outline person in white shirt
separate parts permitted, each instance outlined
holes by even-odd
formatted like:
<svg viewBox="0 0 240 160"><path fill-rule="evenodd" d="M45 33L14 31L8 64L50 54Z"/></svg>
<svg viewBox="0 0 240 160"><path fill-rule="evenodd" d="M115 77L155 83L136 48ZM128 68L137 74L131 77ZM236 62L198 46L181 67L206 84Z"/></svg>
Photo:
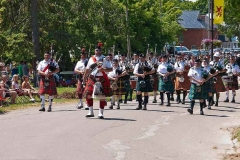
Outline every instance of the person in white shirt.
<svg viewBox="0 0 240 160"><path fill-rule="evenodd" d="M75 73L78 74L77 92L78 93L79 101L77 105L77 109L79 109L83 108L83 100L82 102L83 95L83 91L84 89L82 83L83 74L84 74L87 63L88 63L87 54L85 51L85 49L82 49L81 58L77 63L74 70Z"/></svg>
<svg viewBox="0 0 240 160"><path fill-rule="evenodd" d="M52 111L52 102L55 94L56 96L57 94L56 83L53 74L54 74L60 71L59 67L57 63L57 62L52 59L51 60L51 56L49 52L46 52L44 55L44 60L42 60L39 64L37 68L39 76L42 78L40 78L39 87L39 92L41 100L41 109L38 111L45 111L45 95L43 94L48 94L49 96L49 106L47 111L50 112Z"/></svg>
<svg viewBox="0 0 240 160"><path fill-rule="evenodd" d="M208 92L206 89L204 84L205 80L203 77L202 72L203 74L204 70L201 66L201 61L200 59L196 59L194 65L194 67L190 68L189 72L188 73L189 78L190 76L191 85L189 93L190 104L190 108L187 111L191 114L193 114L193 109L195 104L195 100L198 99L199 99L200 103L200 114L203 115L204 115L203 109L204 107L204 99L208 98Z"/></svg>
<svg viewBox="0 0 240 160"><path fill-rule="evenodd" d="M111 72L112 70L112 65L110 61L106 60L102 54L101 53L101 48L102 47L98 46L95 49L95 55L90 58L86 67L86 69L83 78L83 84L85 87L83 96L84 95L86 98L86 102L89 107L89 111L86 117L94 117L93 108L93 99L94 95L96 96L93 91L94 91L94 86L99 88L96 88L101 92L99 96L101 96L100 101L100 105L98 117L99 119L103 119L104 118L103 114L104 108L107 104L104 97L108 97L112 96L112 91L110 87L110 82L107 76L106 72ZM95 82L100 82L102 86L97 86Z"/></svg>
<svg viewBox="0 0 240 160"><path fill-rule="evenodd" d="M147 110L148 98L149 100L148 92L152 92L152 86L150 80L150 75L154 73L155 72L154 68L151 68L150 64L144 59L146 58L144 54L141 54L140 57L140 62L135 66L133 74L138 77L137 85L136 89L137 93L137 97L139 105L138 106L136 109L137 110L141 110L139 109L146 110ZM142 107L142 92L144 92L144 107Z"/></svg>
<svg viewBox="0 0 240 160"><path fill-rule="evenodd" d="M230 61L231 62L226 65L227 72L226 70L227 76L224 77L226 77L226 81L223 81L226 89L226 100L225 98L224 102L229 102L229 90L232 90L232 101L230 102L235 103L236 90L238 90L239 89L238 84L238 77L240 70L239 66L237 64L234 56L230 56L229 59Z"/></svg>

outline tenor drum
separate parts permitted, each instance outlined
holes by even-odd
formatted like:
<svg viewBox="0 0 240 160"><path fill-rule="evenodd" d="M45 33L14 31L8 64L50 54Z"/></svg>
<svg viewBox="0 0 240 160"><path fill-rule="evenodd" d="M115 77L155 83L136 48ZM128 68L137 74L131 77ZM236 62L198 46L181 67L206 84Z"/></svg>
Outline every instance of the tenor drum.
<svg viewBox="0 0 240 160"><path fill-rule="evenodd" d="M222 78L223 82L227 83L228 82L233 82L233 76L222 76Z"/></svg>

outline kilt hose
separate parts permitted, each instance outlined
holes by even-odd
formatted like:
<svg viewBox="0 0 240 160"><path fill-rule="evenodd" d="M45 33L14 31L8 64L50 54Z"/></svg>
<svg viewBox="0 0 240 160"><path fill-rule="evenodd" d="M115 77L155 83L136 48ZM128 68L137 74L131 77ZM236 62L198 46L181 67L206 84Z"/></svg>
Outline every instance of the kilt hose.
<svg viewBox="0 0 240 160"><path fill-rule="evenodd" d="M236 76L232 76L232 80L234 81L230 82L225 82L223 81L225 87L228 88L230 89L228 90L236 89L234 90L238 90L239 89L238 84L238 77Z"/></svg>
<svg viewBox="0 0 240 160"><path fill-rule="evenodd" d="M146 86L142 88L141 86L140 88L140 81L142 80L138 80L137 83L136 87L136 91L145 92L152 92L153 91L151 81L150 83L150 78L149 78L145 80L144 80L146 84Z"/></svg>
<svg viewBox="0 0 240 160"><path fill-rule="evenodd" d="M226 89L223 83L222 79L220 75L218 75L216 76L217 80L217 84L216 82L214 85L216 92L225 92L226 90Z"/></svg>
<svg viewBox="0 0 240 160"><path fill-rule="evenodd" d="M205 88L208 92L209 93L216 93L216 92L214 84L213 77L211 78L206 82L205 83Z"/></svg>
<svg viewBox="0 0 240 160"><path fill-rule="evenodd" d="M117 88L118 86L117 90L113 90L113 95L125 95L126 93L126 86L125 88L126 84L125 86L125 81L120 79L117 81ZM111 85L113 82L115 81L111 81Z"/></svg>
<svg viewBox="0 0 240 160"><path fill-rule="evenodd" d="M158 91L162 92L161 91L167 92L165 91L167 91L171 93L174 92L174 85L172 80L170 76L167 77L168 81L166 82L163 81L163 77L161 76L159 80L159 86Z"/></svg>
<svg viewBox="0 0 240 160"><path fill-rule="evenodd" d="M153 86L153 91L158 91L159 80L158 76L153 76L153 81L152 88Z"/></svg>
<svg viewBox="0 0 240 160"><path fill-rule="evenodd" d="M183 90L181 89L189 90L191 85L191 83L188 76L186 75L189 73L184 72L182 76L184 77L184 82L180 82L179 80L181 76L182 75L176 74L175 89L178 90Z"/></svg>
<svg viewBox="0 0 240 160"><path fill-rule="evenodd" d="M206 90L206 85L204 84L200 86L195 85L197 84L192 83L190 89L189 94L189 98L190 100L194 100L199 99L199 100L204 99L208 99L208 90ZM197 92L197 91L199 87L201 91L199 92Z"/></svg>
<svg viewBox="0 0 240 160"><path fill-rule="evenodd" d="M49 86L45 87L47 86L44 86L45 81L44 83L44 81L45 77L41 77L40 80L39 85L39 89L38 93L41 95L45 94L52 95L57 95L57 91L56 84L54 77L55 76L49 76Z"/></svg>
<svg viewBox="0 0 240 160"><path fill-rule="evenodd" d="M87 82L86 83L85 90L84 88L83 96L86 97L87 95L91 95L92 97L95 81L96 83L96 79L94 78L99 78L100 83L101 82L103 89L103 95L104 93L105 97L109 97L113 95L112 88L111 90L110 86L104 78L103 76L95 76L95 77L91 75L88 78Z"/></svg>

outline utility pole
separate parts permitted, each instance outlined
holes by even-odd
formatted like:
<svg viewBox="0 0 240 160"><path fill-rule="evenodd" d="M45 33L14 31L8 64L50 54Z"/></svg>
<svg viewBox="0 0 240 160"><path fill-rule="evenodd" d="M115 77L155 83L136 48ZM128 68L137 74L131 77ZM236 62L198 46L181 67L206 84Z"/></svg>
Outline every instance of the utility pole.
<svg viewBox="0 0 240 160"><path fill-rule="evenodd" d="M214 32L214 23L213 25L214 18L214 14L213 16L214 12L214 0L211 0L211 28L212 34L211 39L212 37L211 41L212 39L211 48L211 59L213 62L213 46Z"/></svg>
<svg viewBox="0 0 240 160"><path fill-rule="evenodd" d="M130 50L130 44L129 29L129 21L128 6L128 0L126 0L126 27L127 41L127 56L129 61L131 57Z"/></svg>

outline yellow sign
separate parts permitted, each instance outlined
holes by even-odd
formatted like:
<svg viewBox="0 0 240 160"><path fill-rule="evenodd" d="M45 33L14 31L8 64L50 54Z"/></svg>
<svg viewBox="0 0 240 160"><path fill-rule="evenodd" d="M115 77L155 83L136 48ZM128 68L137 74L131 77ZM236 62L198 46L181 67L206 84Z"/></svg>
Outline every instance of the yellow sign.
<svg viewBox="0 0 240 160"><path fill-rule="evenodd" d="M214 20L213 23L216 24L222 24L224 20L224 0L214 0L214 17L213 15Z"/></svg>

